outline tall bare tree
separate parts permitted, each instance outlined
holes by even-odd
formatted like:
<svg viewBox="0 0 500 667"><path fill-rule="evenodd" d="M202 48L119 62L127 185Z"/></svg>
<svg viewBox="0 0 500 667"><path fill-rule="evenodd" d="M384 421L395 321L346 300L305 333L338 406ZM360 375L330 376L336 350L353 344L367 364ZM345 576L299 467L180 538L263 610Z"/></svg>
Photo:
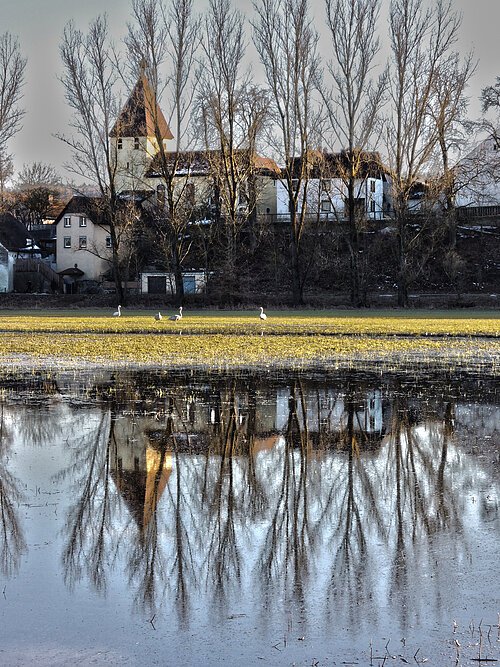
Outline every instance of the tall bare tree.
<svg viewBox="0 0 500 667"><path fill-rule="evenodd" d="M308 0L255 0L256 19L253 24L255 44L265 71L269 92L273 107L273 119L276 125L275 152L283 166L282 180L288 201L290 225L290 261L293 303L297 305L303 303L303 292L307 274L302 255L302 242L306 225L310 162L311 152L321 143L318 129L319 117L314 98L320 78L320 60L318 52L318 37L310 17Z"/></svg>
<svg viewBox="0 0 500 667"><path fill-rule="evenodd" d="M19 105L21 98L27 59L22 56L19 43L8 31L0 35L0 150L5 150L6 142L19 131L21 120L25 112Z"/></svg>
<svg viewBox="0 0 500 667"><path fill-rule="evenodd" d="M168 6L154 0L134 0L132 6L133 22L129 24L126 43L137 73L140 67L146 65L146 72L154 93L150 101L155 134L158 151L154 159L154 167L162 182L164 191L153 214L153 228L162 249L163 259L173 269L177 301L181 304L184 296L183 275L183 263L191 244L186 231L192 215L194 203L191 194L188 169L190 159L187 153L191 147L191 126L189 122L199 77L196 61L196 55L200 40L200 19L195 15L192 0L172 0ZM168 122L174 133L173 149L166 151L157 103L161 100L167 111Z"/></svg>
<svg viewBox="0 0 500 667"><path fill-rule="evenodd" d="M127 235L123 233L124 227L130 226L132 222L127 214L129 208L122 206L117 190L117 157L113 150L110 135L119 111L118 97L119 69L110 40L107 19L102 16L92 21L86 34L76 28L73 22L68 23L64 30L60 51L64 69L62 80L65 90L66 99L73 112L72 127L75 133L73 137L59 137L71 147L73 160L68 169L93 183L99 195L95 210L100 217L98 223L108 230L111 238L111 265L119 303L125 304L126 299L121 262L121 243L125 241Z"/></svg>
<svg viewBox="0 0 500 667"><path fill-rule="evenodd" d="M252 196L250 192L255 163L256 146L267 112L267 98L258 87L251 85L248 70L243 66L246 49L243 14L231 7L230 0L210 0L208 12L205 18L205 38L202 43L204 57L202 93L198 98L199 119L216 194L215 210L223 240L220 246L223 258L222 264L225 286L225 299L231 302L239 289L240 265L239 240L241 232L248 220L252 207Z"/></svg>
<svg viewBox="0 0 500 667"><path fill-rule="evenodd" d="M387 147L392 175L393 198L397 237L398 295L398 306L408 306L408 288L412 278L425 264L425 258L417 260L415 250L423 235L425 225L421 225L417 234L413 230L408 210L408 202L416 181L423 177L439 140L439 130L430 113L431 104L440 72L450 56L460 28L460 17L452 10L451 1L439 0L430 9L425 9L423 0L392 0L390 10L390 28L391 50L390 81L391 115L387 127Z"/></svg>
<svg viewBox="0 0 500 667"><path fill-rule="evenodd" d="M456 220L455 199L459 186L456 179L456 171L451 164L452 156L458 154L465 144L466 140L468 122L466 116L468 107L467 88L476 66L471 52L464 58L456 52L451 54L440 64L433 82L433 88L429 106L429 112L431 120L437 131L438 176L435 180L436 197L440 199L448 230L450 250L454 250L456 243Z"/></svg>
<svg viewBox="0 0 500 667"><path fill-rule="evenodd" d="M333 85L331 90L321 89L328 115L328 129L336 143L343 150L342 161L338 161L338 172L346 190L346 210L349 227L348 244L350 256L351 278L351 303L356 306L366 305L366 292L365 277L360 258L361 243L360 236L366 224L366 213L355 204L364 189L369 164L373 163L373 154L367 153L372 148L386 89L387 75L386 70L376 79L373 74L379 52L379 40L376 32L381 0L326 0L327 23L331 39L332 57L328 65Z"/></svg>

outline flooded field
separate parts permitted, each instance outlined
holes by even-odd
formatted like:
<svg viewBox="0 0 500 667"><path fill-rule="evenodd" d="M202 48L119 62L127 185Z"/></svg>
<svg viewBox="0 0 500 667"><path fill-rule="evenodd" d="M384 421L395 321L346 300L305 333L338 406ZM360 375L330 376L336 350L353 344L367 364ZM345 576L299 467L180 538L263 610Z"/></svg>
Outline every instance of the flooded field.
<svg viewBox="0 0 500 667"><path fill-rule="evenodd" d="M104 371L94 372L4 372L0 378L0 665L374 665L426 664L435 666L493 664L500 659L500 586L497 568L500 536L500 395L497 379L487 377L375 373L225 373Z"/></svg>

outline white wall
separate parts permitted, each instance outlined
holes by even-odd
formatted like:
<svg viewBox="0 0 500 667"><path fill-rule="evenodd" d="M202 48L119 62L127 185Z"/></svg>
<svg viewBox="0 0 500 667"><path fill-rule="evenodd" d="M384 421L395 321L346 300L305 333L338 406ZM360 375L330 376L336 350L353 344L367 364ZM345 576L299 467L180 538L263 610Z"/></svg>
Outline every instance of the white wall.
<svg viewBox="0 0 500 667"><path fill-rule="evenodd" d="M64 216L58 223L56 234L57 238L56 245L56 268L58 272L73 267L77 264L78 268L84 272L83 278L87 280L101 280L103 275L110 269L110 262L102 258L111 257L111 249L106 247L106 239L109 235L108 231L93 224L85 213L72 213ZM79 237L87 237L87 249L80 249ZM71 248L64 248L64 238L71 238ZM80 217L86 218L86 227L80 227ZM71 227L65 227L64 218L70 218ZM95 250L101 257L96 256L89 250Z"/></svg>

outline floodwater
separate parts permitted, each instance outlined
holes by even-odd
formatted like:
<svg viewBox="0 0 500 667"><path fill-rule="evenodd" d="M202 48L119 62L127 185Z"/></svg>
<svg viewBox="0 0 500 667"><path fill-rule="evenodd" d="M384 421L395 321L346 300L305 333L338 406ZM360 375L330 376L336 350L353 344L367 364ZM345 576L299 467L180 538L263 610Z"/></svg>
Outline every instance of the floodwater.
<svg viewBox="0 0 500 667"><path fill-rule="evenodd" d="M500 588L498 566L500 535L500 394L494 379L351 373L347 375L244 373L237 375L161 372L27 373L21 376L6 372L0 378L0 665L384 665L427 664L432 666L494 664L482 660L500 660Z"/></svg>

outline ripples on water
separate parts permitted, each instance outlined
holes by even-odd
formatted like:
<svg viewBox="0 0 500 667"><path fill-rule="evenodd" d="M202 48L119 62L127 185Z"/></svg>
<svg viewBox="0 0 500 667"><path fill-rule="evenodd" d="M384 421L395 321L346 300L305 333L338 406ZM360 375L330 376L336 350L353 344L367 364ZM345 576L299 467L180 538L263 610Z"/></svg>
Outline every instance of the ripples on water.
<svg viewBox="0 0 500 667"><path fill-rule="evenodd" d="M487 379L353 374L237 375L101 371L96 374L3 374L2 383L0 447L0 521L2 664L270 664L338 664L344 661L381 665L386 660L428 661L432 665L466 664L478 657L500 658L498 551L500 532L500 410L497 386Z"/></svg>

